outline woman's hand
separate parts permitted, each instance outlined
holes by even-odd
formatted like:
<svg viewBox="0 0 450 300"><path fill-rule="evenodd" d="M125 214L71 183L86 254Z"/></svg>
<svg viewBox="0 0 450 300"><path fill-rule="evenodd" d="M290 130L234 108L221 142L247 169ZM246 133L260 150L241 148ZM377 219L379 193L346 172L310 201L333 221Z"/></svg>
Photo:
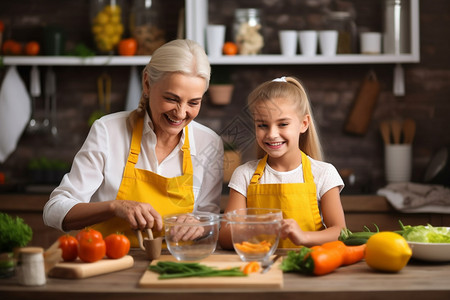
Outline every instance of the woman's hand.
<svg viewBox="0 0 450 300"><path fill-rule="evenodd" d="M176 225L170 229L174 241L184 241L193 240L201 237L204 233L204 229L203 227L195 226L187 226L179 225L181 226ZM187 215L182 215L177 218L177 223L195 223L199 222L198 220L191 216Z"/></svg>
<svg viewBox="0 0 450 300"><path fill-rule="evenodd" d="M139 202L126 200L113 200L113 209L116 216L125 219L130 225L132 229L138 229L142 230L148 228L154 228L159 231L163 230L162 229L162 217L150 204L146 203Z"/></svg>

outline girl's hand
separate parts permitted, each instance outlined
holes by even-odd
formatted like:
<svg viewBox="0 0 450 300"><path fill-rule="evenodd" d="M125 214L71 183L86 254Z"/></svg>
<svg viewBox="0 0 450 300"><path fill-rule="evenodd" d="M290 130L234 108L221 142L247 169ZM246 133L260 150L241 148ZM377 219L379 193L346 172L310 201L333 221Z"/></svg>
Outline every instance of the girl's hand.
<svg viewBox="0 0 450 300"><path fill-rule="evenodd" d="M132 229L139 229L141 230L149 228L154 228L159 231L163 230L162 229L162 218L160 214L149 204L140 202L125 200L115 200L112 205L114 213L118 217L125 219L130 225Z"/></svg>
<svg viewBox="0 0 450 300"><path fill-rule="evenodd" d="M295 220L291 219L283 219L281 225L282 225L280 238L284 239L288 238L296 245L301 245L305 244L305 234L300 228L298 224Z"/></svg>
<svg viewBox="0 0 450 300"><path fill-rule="evenodd" d="M178 217L176 222L182 224L179 226L177 225L171 228L171 235L173 236L173 240L176 241L184 241L193 240L201 237L204 233L204 229L203 227L191 226L183 226L182 223L194 223L199 222L198 220L191 216L184 215Z"/></svg>

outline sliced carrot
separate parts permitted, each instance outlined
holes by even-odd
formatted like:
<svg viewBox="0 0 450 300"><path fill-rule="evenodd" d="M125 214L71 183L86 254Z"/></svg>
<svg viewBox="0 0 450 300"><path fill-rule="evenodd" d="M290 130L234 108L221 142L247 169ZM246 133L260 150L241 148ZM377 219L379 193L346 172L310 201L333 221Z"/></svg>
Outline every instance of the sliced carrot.
<svg viewBox="0 0 450 300"><path fill-rule="evenodd" d="M260 270L260 266L259 262L255 261L252 261L248 263L242 268L243 273L247 275L251 273L258 272Z"/></svg>
<svg viewBox="0 0 450 300"><path fill-rule="evenodd" d="M269 251L272 245L271 243L267 241L263 241L259 243L256 244L245 241L241 243L236 243L234 244L235 248L243 252L255 254L258 253L264 253Z"/></svg>

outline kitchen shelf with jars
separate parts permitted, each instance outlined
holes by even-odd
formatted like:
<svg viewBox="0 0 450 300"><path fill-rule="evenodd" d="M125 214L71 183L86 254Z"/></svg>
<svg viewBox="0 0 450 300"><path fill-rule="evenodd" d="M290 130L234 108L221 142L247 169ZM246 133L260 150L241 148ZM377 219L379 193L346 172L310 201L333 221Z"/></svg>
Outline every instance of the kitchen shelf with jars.
<svg viewBox="0 0 450 300"><path fill-rule="evenodd" d="M319 55L311 56L300 55L290 56L285 56L280 54L228 55L210 57L211 65L275 65L279 64L288 65L309 64L307 65L320 64L395 64L416 63L420 61L419 26L419 0L410 0L406 2L409 7L407 20L409 24L401 24L393 25L393 40L400 43L400 26L405 26L408 34L406 49L394 49L392 53L378 54L339 54L332 56ZM152 56L148 55L122 56L112 55L104 55L81 58L74 56L3 56L3 64L8 65L36 65L73 66L77 65L82 66L121 66L146 65ZM205 47L205 33L208 20L208 0L185 0L185 24L186 38L193 39ZM405 3L405 0L389 0L392 6L396 3ZM396 7L392 7L392 12L394 18L399 16Z"/></svg>

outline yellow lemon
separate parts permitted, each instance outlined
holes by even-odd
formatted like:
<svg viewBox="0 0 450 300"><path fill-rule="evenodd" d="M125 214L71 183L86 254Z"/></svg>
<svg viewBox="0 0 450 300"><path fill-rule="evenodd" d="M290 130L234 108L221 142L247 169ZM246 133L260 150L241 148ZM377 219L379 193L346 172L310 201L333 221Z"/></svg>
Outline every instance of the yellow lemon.
<svg viewBox="0 0 450 300"><path fill-rule="evenodd" d="M394 232L380 232L371 236L366 243L365 260L368 266L376 270L388 272L397 272L404 268L408 262L412 254L412 251L407 242L401 235Z"/></svg>
<svg viewBox="0 0 450 300"><path fill-rule="evenodd" d="M111 36L115 34L115 27L113 25L109 24L108 24L103 27L103 33L106 35Z"/></svg>
<svg viewBox="0 0 450 300"><path fill-rule="evenodd" d="M107 14L103 12L99 12L94 20L94 23L101 24L106 24L109 20L109 18Z"/></svg>

